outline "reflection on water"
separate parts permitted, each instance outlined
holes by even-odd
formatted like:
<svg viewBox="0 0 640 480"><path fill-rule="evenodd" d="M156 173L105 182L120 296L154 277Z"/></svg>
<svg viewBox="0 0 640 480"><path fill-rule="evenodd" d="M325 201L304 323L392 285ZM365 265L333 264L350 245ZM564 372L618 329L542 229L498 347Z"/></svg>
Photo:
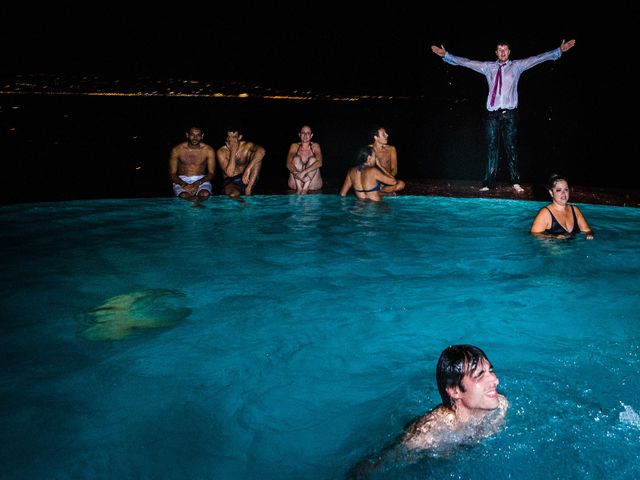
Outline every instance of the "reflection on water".
<svg viewBox="0 0 640 480"><path fill-rule="evenodd" d="M403 431L405 425L440 402L433 371L440 351L451 343L479 344L490 357L511 406L503 431L443 458L419 457L414 464L401 461L381 470L378 478L590 478L639 478L638 447L640 302L639 210L586 205L584 211L598 236L591 242L581 237L551 246L529 234L530 220L541 206L533 202L398 196L376 205L334 195L298 196L272 195L247 198L243 205L223 197L212 198L199 210L177 199L87 201L4 206L0 210L0 245L4 253L0 279L4 380L0 385L4 411L0 458L5 478L131 478L142 472L149 478L342 478L356 463L379 452ZM138 331L123 341L89 341L77 334L79 316L93 337L112 339ZM134 329L172 325L152 331Z"/></svg>
<svg viewBox="0 0 640 480"><path fill-rule="evenodd" d="M190 315L191 310L183 305L185 294L180 291L161 289L142 290L112 297L99 306L87 313L78 332L79 336L91 341L121 340L143 330L172 327Z"/></svg>

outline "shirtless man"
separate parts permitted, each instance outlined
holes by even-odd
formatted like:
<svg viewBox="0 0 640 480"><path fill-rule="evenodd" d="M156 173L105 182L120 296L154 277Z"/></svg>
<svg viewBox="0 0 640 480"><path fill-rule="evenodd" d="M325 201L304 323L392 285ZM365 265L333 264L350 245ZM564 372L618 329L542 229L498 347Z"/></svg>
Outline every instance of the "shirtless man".
<svg viewBox="0 0 640 480"><path fill-rule="evenodd" d="M504 425L509 404L506 398L497 391L498 380L486 355L480 348L470 345L454 345L448 347L441 353L436 369L436 379L442 403L409 425L398 442L388 447L375 457L358 463L350 472L350 478L365 478L369 473L385 464L412 461L422 452L428 452L433 455L450 455L457 446L473 444L500 431Z"/></svg>
<svg viewBox="0 0 640 480"><path fill-rule="evenodd" d="M223 174L223 192L231 198L237 198L241 195L251 195L255 184L258 178L262 163L262 160L266 152L264 148L252 142L244 141L238 129L228 129L226 135L226 140L224 145L217 150L217 159Z"/></svg>
<svg viewBox="0 0 640 480"><path fill-rule="evenodd" d="M410 450L437 449L444 444L461 444L470 440L477 440L497 433L503 426L509 403L506 398L497 391L499 381L486 355L480 348L470 345L454 345L447 348L442 352L436 368L436 380L443 403L409 425L402 439L402 444Z"/></svg>
<svg viewBox="0 0 640 480"><path fill-rule="evenodd" d="M377 158L380 164L395 178L397 175L397 152L395 147L388 144L388 138L389 136L384 127L376 127L371 132L371 136L373 139L373 143L369 146L373 147ZM394 185L386 185L381 188L381 194L388 194L393 195L397 192L403 190L405 187L405 182L398 179Z"/></svg>
<svg viewBox="0 0 640 480"><path fill-rule="evenodd" d="M191 201L206 200L212 192L211 181L215 173L215 152L213 148L201 142L205 134L197 127L191 127L186 133L187 140L175 146L171 152L169 164L169 175L172 182L175 195L182 199Z"/></svg>
<svg viewBox="0 0 640 480"><path fill-rule="evenodd" d="M288 181L288 187L296 191L297 194L305 194L310 190L317 190L321 189L323 184L319 169L322 165L322 155L320 145L311 141L313 134L310 126L303 126L299 134L300 139L300 143L292 143L288 153L286 166L290 173Z"/></svg>

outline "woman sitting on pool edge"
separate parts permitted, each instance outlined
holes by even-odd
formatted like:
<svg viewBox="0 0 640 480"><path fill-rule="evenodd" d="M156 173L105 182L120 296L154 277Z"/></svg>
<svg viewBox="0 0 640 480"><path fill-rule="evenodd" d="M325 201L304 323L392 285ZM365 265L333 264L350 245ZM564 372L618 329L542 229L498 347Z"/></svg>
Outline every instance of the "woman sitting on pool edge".
<svg viewBox="0 0 640 480"><path fill-rule="evenodd" d="M374 149L370 146L366 146L361 148L358 154L356 166L349 169L340 192L340 196L345 196L352 187L358 199L375 201L377 202L382 200L380 190L383 185L388 185L392 186L397 184L396 179L381 165L376 157Z"/></svg>
<svg viewBox="0 0 640 480"><path fill-rule="evenodd" d="M569 238L580 232L585 233L587 240L592 240L594 235L579 208L568 203L570 195L570 189L567 180L559 175L555 174L550 177L548 184L550 194L552 198L552 203L540 209L531 226L530 233L538 235L551 235L561 238Z"/></svg>
<svg viewBox="0 0 640 480"><path fill-rule="evenodd" d="M299 134L300 142L291 144L288 153L286 165L289 172L288 186L298 194L305 194L310 191L317 191L321 189L323 185L320 169L323 163L320 145L311 141L313 134L311 127L304 125Z"/></svg>

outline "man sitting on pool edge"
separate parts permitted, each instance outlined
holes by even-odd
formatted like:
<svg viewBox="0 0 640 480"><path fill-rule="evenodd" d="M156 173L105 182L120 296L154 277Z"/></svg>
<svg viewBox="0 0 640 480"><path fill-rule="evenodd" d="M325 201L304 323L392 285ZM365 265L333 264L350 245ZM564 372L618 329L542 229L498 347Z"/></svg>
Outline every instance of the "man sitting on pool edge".
<svg viewBox="0 0 640 480"><path fill-rule="evenodd" d="M217 159L223 174L223 192L231 198L237 198L243 195L251 196L254 186L259 176L263 158L266 152L263 147L252 142L243 140L243 136L237 127L228 127L226 133L226 140L224 145L217 150Z"/></svg>
<svg viewBox="0 0 640 480"><path fill-rule="evenodd" d="M409 460L408 454L426 451L436 454L449 454L453 447L473 443L499 432L504 424L509 404L506 398L497 391L499 381L485 353L478 347L471 345L454 345L446 348L441 354L436 367L436 379L442 403L415 421L411 422L397 443L384 450L382 454L373 459L361 462L350 472L352 477L357 478L389 461L397 462Z"/></svg>
<svg viewBox="0 0 640 480"><path fill-rule="evenodd" d="M215 173L215 152L213 148L202 142L205 133L198 127L193 126L185 133L187 141L180 143L172 149L169 162L169 176L173 184L173 191L177 197L194 202L207 199L212 192L211 181Z"/></svg>

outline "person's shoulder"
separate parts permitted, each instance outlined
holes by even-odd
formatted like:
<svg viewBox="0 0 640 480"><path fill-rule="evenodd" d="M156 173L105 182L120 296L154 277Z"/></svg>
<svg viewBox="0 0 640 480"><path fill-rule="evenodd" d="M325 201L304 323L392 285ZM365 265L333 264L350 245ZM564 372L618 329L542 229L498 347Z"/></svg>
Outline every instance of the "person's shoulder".
<svg viewBox="0 0 640 480"><path fill-rule="evenodd" d="M576 205L572 203L571 205L570 203L571 208L573 208L577 213L580 212L581 214L579 207Z"/></svg>
<svg viewBox="0 0 640 480"><path fill-rule="evenodd" d="M215 151L215 149L210 145L205 143L201 143L202 146L205 150L210 151Z"/></svg>
<svg viewBox="0 0 640 480"><path fill-rule="evenodd" d="M188 148L188 142L185 141L178 144L173 147L172 151L172 155L176 155L180 160L186 152Z"/></svg>
<svg viewBox="0 0 640 480"><path fill-rule="evenodd" d="M430 430L435 426L446 425L453 425L455 419L455 415L451 409L447 408L442 405L438 405L438 406L413 422L408 426L406 430L408 434L417 434L424 433Z"/></svg>
<svg viewBox="0 0 640 480"><path fill-rule="evenodd" d="M423 449L432 448L437 445L439 436L445 431L452 429L455 422L455 415L452 410L441 405L439 405L429 412L408 426L403 437L402 442L408 449Z"/></svg>
<svg viewBox="0 0 640 480"><path fill-rule="evenodd" d="M542 214L546 212L548 214L550 214L549 207L553 204L549 204L541 207L540 208L538 211L538 214Z"/></svg>

